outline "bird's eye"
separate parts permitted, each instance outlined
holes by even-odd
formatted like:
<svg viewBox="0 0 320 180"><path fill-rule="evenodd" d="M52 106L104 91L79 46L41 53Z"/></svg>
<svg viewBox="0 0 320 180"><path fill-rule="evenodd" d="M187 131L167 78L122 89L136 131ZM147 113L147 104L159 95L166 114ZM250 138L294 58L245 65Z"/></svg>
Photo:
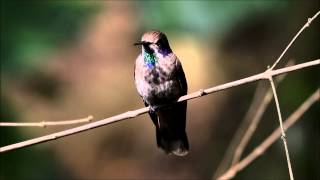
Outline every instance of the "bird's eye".
<svg viewBox="0 0 320 180"><path fill-rule="evenodd" d="M157 40L156 45L160 47L161 45L160 41L158 41Z"/></svg>

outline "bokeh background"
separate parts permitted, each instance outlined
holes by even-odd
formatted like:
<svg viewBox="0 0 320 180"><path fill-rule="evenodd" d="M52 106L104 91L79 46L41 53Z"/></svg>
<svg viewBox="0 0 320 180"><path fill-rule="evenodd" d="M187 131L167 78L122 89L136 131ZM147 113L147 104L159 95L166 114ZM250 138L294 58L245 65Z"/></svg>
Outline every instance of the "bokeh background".
<svg viewBox="0 0 320 180"><path fill-rule="evenodd" d="M18 122L55 121L82 118L91 115L97 120L144 106L134 86L133 73L134 61L141 50L131 44L139 40L144 31L158 29L166 33L173 50L181 60L186 74L190 92L235 80L264 71L268 65L272 64L305 21L319 10L319 1L158 1L24 1L1 0L1 121ZM146 115L57 140L10 152L0 155L0 179L177 179L211 179L233 136L249 107L258 83L251 83L188 102L187 127L191 149L187 157L166 156L156 145L154 127L148 116ZM319 179L320 146L319 142L319 103L317 103L287 132L290 154L296 179ZM319 85L319 68L315 67L288 74L278 88L279 97L284 119L290 115ZM279 140L261 157L238 174L235 179L289 179L282 142ZM278 67L283 67L289 59L294 59L298 64L319 58L319 28L320 22L319 17L297 40ZM7 145L69 128L74 126L40 128L34 127L0 127L1 135L1 146ZM273 101L265 113L257 130L244 155L248 153L279 125ZM269 82L263 82L267 88Z"/></svg>

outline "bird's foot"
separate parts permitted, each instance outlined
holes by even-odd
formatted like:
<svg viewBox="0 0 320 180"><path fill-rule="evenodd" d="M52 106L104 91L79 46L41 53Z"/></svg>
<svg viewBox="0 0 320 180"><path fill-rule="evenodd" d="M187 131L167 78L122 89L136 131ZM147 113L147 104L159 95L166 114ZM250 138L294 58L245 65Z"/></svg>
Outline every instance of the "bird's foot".
<svg viewBox="0 0 320 180"><path fill-rule="evenodd" d="M151 113L155 113L159 108L159 106L150 106L149 111Z"/></svg>

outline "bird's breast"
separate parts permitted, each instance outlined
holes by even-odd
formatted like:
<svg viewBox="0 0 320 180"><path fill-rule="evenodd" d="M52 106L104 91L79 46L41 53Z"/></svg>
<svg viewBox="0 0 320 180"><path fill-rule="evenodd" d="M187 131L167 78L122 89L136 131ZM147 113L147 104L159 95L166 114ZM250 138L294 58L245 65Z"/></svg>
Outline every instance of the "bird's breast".
<svg viewBox="0 0 320 180"><path fill-rule="evenodd" d="M141 95L148 104L155 105L166 103L173 100L179 98L180 94L180 86L178 80L174 76L174 72L175 68L174 64L170 64L167 62L160 60L158 60L154 67L151 68L142 63L137 62L136 67L135 74L135 78L136 86L140 95Z"/></svg>

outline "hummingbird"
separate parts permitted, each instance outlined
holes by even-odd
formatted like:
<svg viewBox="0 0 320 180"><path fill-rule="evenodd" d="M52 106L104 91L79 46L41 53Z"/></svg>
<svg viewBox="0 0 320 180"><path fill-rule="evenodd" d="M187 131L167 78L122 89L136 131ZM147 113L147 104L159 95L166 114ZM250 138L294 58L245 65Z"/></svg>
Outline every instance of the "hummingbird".
<svg viewBox="0 0 320 180"><path fill-rule="evenodd" d="M150 106L149 115L154 125L155 125L157 146L162 149L165 153L179 156L183 156L187 155L189 148L188 138L185 130L186 128L186 121L187 101L177 103L176 101L182 96L187 94L188 87L184 72L180 60L171 49L166 35L159 31L156 30L145 32L142 36L141 40L133 45L141 45L141 52L136 60L134 74L135 84L138 92L142 98L145 106Z"/></svg>

